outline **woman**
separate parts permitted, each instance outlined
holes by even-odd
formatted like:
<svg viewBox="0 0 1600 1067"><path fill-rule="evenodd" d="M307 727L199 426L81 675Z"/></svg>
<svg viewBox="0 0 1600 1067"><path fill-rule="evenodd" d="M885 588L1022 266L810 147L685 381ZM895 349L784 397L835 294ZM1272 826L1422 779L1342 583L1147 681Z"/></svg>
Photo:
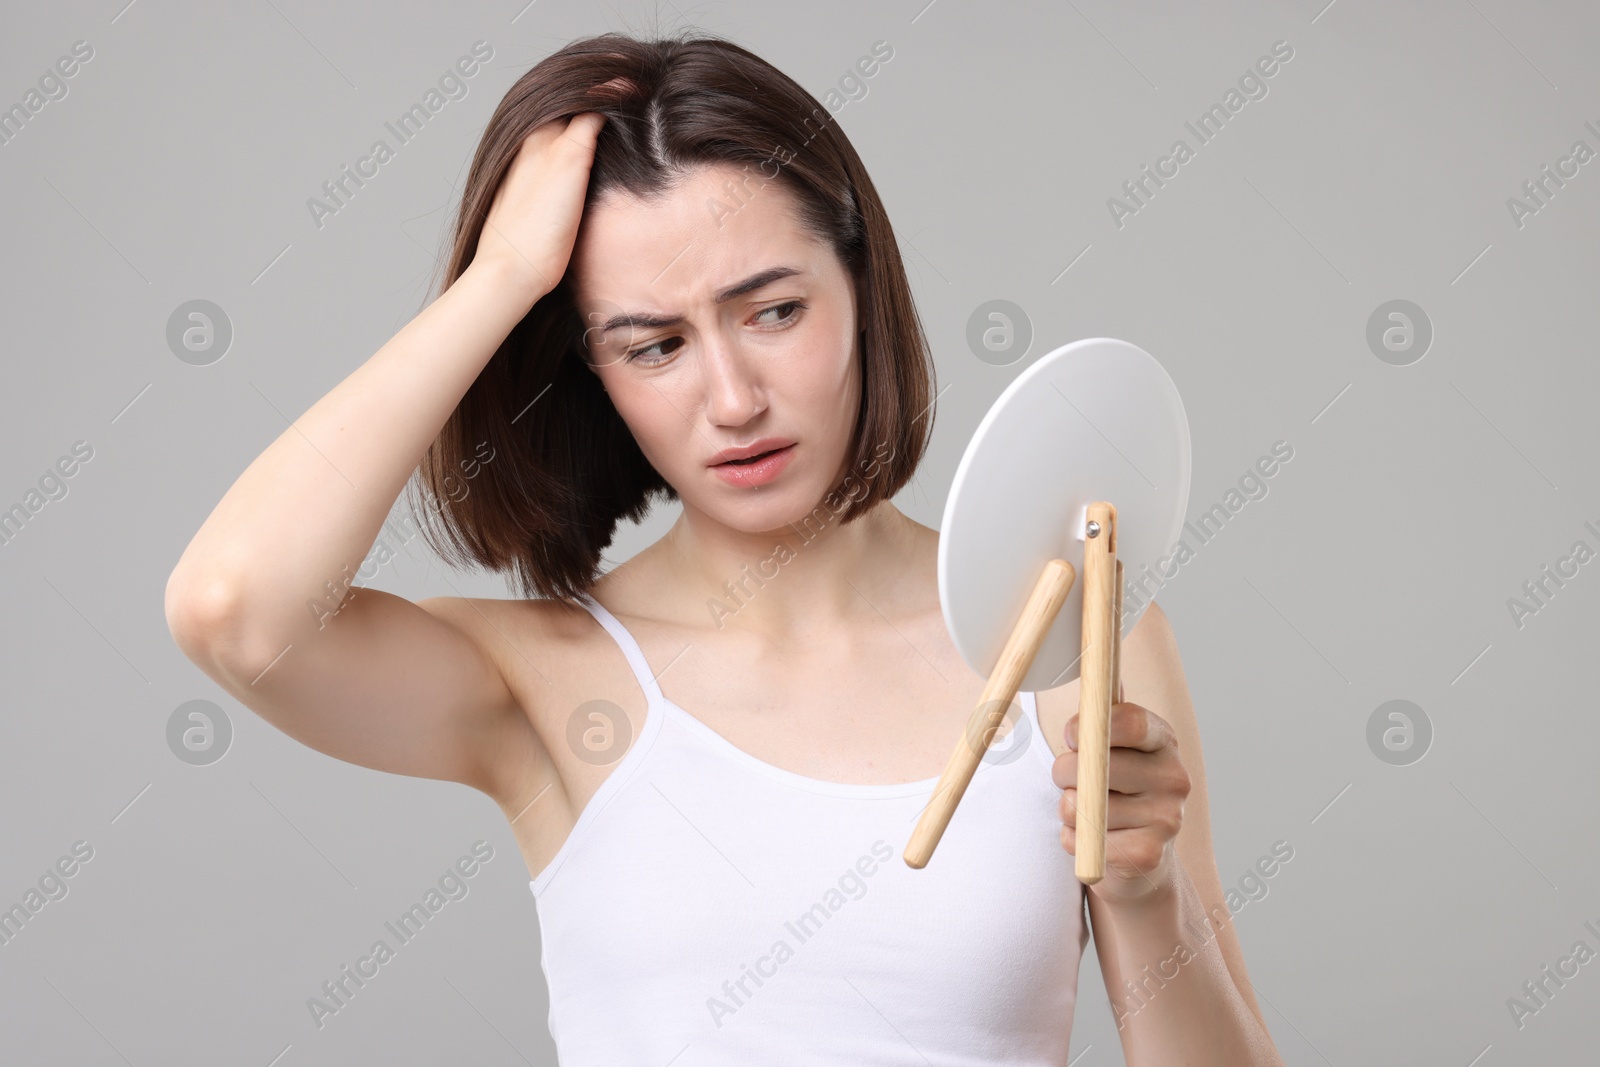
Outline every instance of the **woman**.
<svg viewBox="0 0 1600 1067"><path fill-rule="evenodd" d="M1280 1064L1248 983L1211 852L1197 728L1169 626L1153 606L1123 642L1125 702L1114 707L1106 878L1087 890L1073 877L1076 684L1020 697L926 870L897 859L983 684L953 648L937 598L937 534L891 504L924 455L933 415L932 365L884 207L853 148L813 96L750 52L713 38L642 41L610 34L571 43L522 77L491 117L467 181L444 289L430 306L305 414L243 473L190 543L167 585L167 617L181 649L244 704L299 741L352 764L472 785L501 805L533 876L553 1035L564 1064L1066 1062L1081 952L1091 925L1129 1064ZM525 599L404 598L349 583L410 475L420 467L430 542L448 556L512 574ZM598 564L620 518L640 519L656 495L683 504L666 536L601 577Z"/></svg>

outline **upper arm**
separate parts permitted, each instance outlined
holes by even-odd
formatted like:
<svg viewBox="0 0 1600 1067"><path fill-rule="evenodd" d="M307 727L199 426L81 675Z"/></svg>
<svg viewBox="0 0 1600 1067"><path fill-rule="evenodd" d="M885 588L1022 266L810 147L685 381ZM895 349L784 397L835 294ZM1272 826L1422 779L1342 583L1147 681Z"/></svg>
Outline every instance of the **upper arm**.
<svg viewBox="0 0 1600 1067"><path fill-rule="evenodd" d="M356 586L336 613L317 621L310 612L299 630L271 643L251 634L246 606L227 603L198 606L180 603L169 613L169 625L183 652L240 702L301 743L340 760L391 773L460 782L492 794L510 761L534 759L538 738L498 667L471 636L470 620L479 609L469 600L439 597L414 602L380 590Z"/></svg>
<svg viewBox="0 0 1600 1067"><path fill-rule="evenodd" d="M1246 1003L1265 1030L1266 1024L1247 974L1243 953L1218 874L1211 831L1207 788L1198 723L1171 625L1157 603L1152 602L1123 642L1120 654L1125 698L1157 714L1169 724L1177 738L1181 759L1192 783L1175 846L1179 859L1200 897L1208 916L1224 915L1230 917L1217 931L1216 939L1228 970Z"/></svg>

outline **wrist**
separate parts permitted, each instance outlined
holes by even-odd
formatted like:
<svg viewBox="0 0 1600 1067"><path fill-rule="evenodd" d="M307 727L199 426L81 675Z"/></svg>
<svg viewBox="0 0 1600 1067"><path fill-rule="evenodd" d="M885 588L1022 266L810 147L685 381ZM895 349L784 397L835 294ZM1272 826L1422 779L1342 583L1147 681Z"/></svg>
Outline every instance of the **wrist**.
<svg viewBox="0 0 1600 1067"><path fill-rule="evenodd" d="M455 284L470 279L469 285L492 294L492 298L515 305L519 319L550 291L547 286L530 281L528 269L519 270L502 260L491 257L476 257L468 265Z"/></svg>
<svg viewBox="0 0 1600 1067"><path fill-rule="evenodd" d="M1140 923L1176 923L1184 908L1187 876L1176 857L1172 856L1161 870L1142 880L1143 890L1136 895L1103 896L1097 901L1108 913Z"/></svg>

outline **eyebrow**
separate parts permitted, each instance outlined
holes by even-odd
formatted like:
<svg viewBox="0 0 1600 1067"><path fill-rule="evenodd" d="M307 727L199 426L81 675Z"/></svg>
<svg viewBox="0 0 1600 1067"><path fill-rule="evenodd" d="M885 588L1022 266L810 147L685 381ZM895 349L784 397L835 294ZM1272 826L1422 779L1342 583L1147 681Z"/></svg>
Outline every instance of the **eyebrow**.
<svg viewBox="0 0 1600 1067"><path fill-rule="evenodd" d="M754 291L780 279L804 273L799 268L791 266L775 266L756 273L737 283L716 291L713 295L713 303L720 304ZM615 315L605 321L599 328L602 334L626 326L642 329L670 328L680 325L685 319L680 315L665 316L646 313L635 312Z"/></svg>

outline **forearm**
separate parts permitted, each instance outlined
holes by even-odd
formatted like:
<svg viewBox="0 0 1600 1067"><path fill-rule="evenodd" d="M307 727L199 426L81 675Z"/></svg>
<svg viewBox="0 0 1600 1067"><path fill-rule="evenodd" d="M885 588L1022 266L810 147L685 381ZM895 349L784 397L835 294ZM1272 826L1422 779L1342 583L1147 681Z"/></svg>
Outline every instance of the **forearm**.
<svg viewBox="0 0 1600 1067"><path fill-rule="evenodd" d="M1096 949L1127 1062L1130 1067L1283 1067L1275 1047L1233 980L1193 883L1175 858L1169 887L1136 904L1110 905L1088 893Z"/></svg>
<svg viewBox="0 0 1600 1067"><path fill-rule="evenodd" d="M248 604L250 632L290 642L302 628L316 625L304 605L327 597L327 581L344 588L375 540L383 522L427 448L475 379L531 303L489 269L474 266L283 432L239 476L188 545L168 581L168 607L226 596L229 603Z"/></svg>

